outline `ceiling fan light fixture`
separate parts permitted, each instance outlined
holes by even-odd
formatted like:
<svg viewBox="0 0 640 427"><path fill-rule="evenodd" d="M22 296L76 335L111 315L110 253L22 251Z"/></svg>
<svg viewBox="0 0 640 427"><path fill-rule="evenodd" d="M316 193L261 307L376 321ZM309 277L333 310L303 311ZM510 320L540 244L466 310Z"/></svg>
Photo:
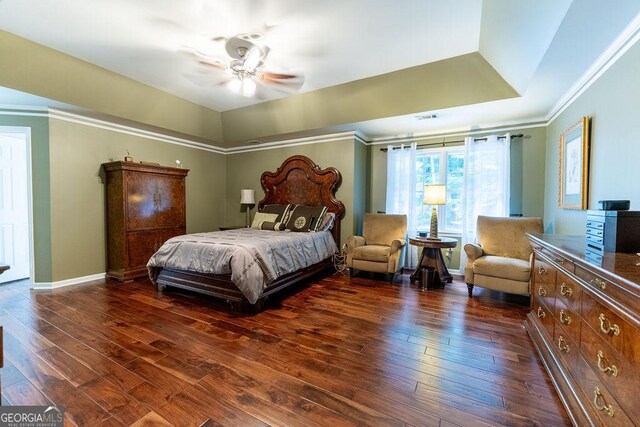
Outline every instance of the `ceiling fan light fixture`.
<svg viewBox="0 0 640 427"><path fill-rule="evenodd" d="M253 80L252 78L244 78L242 81L242 95L245 97L252 97L255 95L256 89L256 84Z"/></svg>
<svg viewBox="0 0 640 427"><path fill-rule="evenodd" d="M238 78L233 78L227 85L227 87L234 93L239 94L242 88L242 81Z"/></svg>

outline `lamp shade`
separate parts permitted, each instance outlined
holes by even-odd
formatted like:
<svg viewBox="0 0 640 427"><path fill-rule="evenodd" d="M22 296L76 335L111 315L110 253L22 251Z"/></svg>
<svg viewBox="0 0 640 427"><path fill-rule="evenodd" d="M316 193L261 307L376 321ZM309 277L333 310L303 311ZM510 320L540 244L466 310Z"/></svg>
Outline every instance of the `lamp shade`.
<svg viewBox="0 0 640 427"><path fill-rule="evenodd" d="M424 185L424 191L423 204L434 205L442 205L446 203L446 186L442 184L433 184L431 185Z"/></svg>
<svg viewBox="0 0 640 427"><path fill-rule="evenodd" d="M242 189L241 192L241 198L240 203L243 204L255 204L255 191L252 189Z"/></svg>

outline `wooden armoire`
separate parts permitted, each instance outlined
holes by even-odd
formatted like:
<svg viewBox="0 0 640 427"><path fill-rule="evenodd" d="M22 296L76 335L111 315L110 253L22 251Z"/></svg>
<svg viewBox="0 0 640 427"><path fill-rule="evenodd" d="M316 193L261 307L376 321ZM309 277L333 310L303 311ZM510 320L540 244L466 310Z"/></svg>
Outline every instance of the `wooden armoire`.
<svg viewBox="0 0 640 427"><path fill-rule="evenodd" d="M106 178L107 240L107 277L124 282L148 275L146 265L149 259L165 241L174 236L186 234L185 180L189 170L178 168L149 165L131 162L118 161L103 164Z"/></svg>

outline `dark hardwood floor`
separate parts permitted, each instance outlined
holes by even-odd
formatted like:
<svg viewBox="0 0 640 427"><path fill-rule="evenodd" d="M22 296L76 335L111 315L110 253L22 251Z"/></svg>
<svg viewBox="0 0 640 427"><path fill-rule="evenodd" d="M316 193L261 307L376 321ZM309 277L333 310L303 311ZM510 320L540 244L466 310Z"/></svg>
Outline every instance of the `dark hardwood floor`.
<svg viewBox="0 0 640 427"><path fill-rule="evenodd" d="M318 281L283 298L277 305L256 316L237 316L205 297L171 291L159 296L148 280L125 284L98 282L47 292L33 292L24 283L0 286L0 324L4 325L5 366L2 370L2 405L63 404L68 425L90 426L109 425L165 426L264 425L354 425L473 426L487 425L544 426L571 424L521 324L528 309L526 302L505 300L503 295L476 288L474 298L469 300L465 283L455 282L443 290L421 292L409 286L407 275L402 283L391 284L365 277L350 279L337 275Z"/></svg>

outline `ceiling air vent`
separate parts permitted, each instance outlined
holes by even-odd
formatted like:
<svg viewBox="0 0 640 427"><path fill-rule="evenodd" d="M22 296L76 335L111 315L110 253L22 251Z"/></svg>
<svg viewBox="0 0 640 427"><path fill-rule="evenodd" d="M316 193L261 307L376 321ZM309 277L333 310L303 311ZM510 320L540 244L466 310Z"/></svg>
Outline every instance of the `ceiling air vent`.
<svg viewBox="0 0 640 427"><path fill-rule="evenodd" d="M426 114L422 114L414 116L417 120L423 120L434 119L438 118L438 114L436 113L424 113Z"/></svg>

